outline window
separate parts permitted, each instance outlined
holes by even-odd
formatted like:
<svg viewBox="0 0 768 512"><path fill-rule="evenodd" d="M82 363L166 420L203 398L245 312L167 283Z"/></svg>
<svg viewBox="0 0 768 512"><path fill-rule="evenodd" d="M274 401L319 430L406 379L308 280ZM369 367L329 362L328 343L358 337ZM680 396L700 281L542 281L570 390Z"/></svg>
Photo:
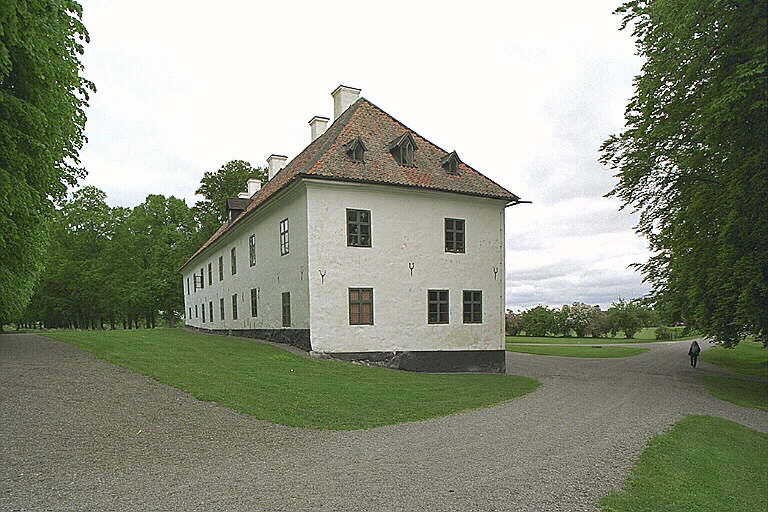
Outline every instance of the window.
<svg viewBox="0 0 768 512"><path fill-rule="evenodd" d="M224 298L220 298L219 302L220 312L220 320L224 321L225 317L225 302Z"/></svg>
<svg viewBox="0 0 768 512"><path fill-rule="evenodd" d="M401 148L401 164L408 166L413 166L414 162L414 147L412 143L407 139L403 144Z"/></svg>
<svg viewBox="0 0 768 512"><path fill-rule="evenodd" d="M231 274L236 276L237 270L236 249L237 248L233 247L231 249Z"/></svg>
<svg viewBox="0 0 768 512"><path fill-rule="evenodd" d="M347 245L358 247L371 247L371 235L370 210L365 210L347 209Z"/></svg>
<svg viewBox="0 0 768 512"><path fill-rule="evenodd" d="M289 224L288 217L280 222L279 228L280 238L280 255L287 255L289 252Z"/></svg>
<svg viewBox="0 0 768 512"><path fill-rule="evenodd" d="M465 223L464 219L459 219L445 218L445 252L461 253L465 253Z"/></svg>
<svg viewBox="0 0 768 512"><path fill-rule="evenodd" d="M191 319L192 317L192 309L193 308L189 307L189 317L187 318Z"/></svg>
<svg viewBox="0 0 768 512"><path fill-rule="evenodd" d="M204 268L201 268L200 281L200 289L204 289Z"/></svg>
<svg viewBox="0 0 768 512"><path fill-rule="evenodd" d="M187 295L191 294L190 293L190 279L188 278L186 279L186 283Z"/></svg>
<svg viewBox="0 0 768 512"><path fill-rule="evenodd" d="M201 306L202 312L202 322L205 323L206 321L206 310L204 302Z"/></svg>
<svg viewBox="0 0 768 512"><path fill-rule="evenodd" d="M256 265L256 238L254 233L249 238L249 265L252 267Z"/></svg>
<svg viewBox="0 0 768 512"><path fill-rule="evenodd" d="M394 158L399 164L404 166L415 167L415 151L418 149L414 139L409 131L390 142L389 148Z"/></svg>
<svg viewBox="0 0 768 512"><path fill-rule="evenodd" d="M251 304L251 317L258 317L258 293L257 288L253 288L250 290Z"/></svg>
<svg viewBox="0 0 768 512"><path fill-rule="evenodd" d="M196 303L195 308L195 318L198 318L198 306Z"/></svg>
<svg viewBox="0 0 768 512"><path fill-rule="evenodd" d="M364 153L367 149L360 138L358 137L349 142L345 145L346 153L350 158L353 162L360 163L364 162Z"/></svg>
<svg viewBox="0 0 768 512"><path fill-rule="evenodd" d="M224 271L224 267L223 256L219 256L218 264L219 270L219 281L223 281Z"/></svg>
<svg viewBox="0 0 768 512"><path fill-rule="evenodd" d="M209 303L209 317L211 322L214 321L214 316L213 303L211 300Z"/></svg>
<svg viewBox="0 0 768 512"><path fill-rule="evenodd" d="M373 325L373 288L349 288L349 319L350 325Z"/></svg>
<svg viewBox="0 0 768 512"><path fill-rule="evenodd" d="M290 292L283 292L282 295L282 327L291 327L291 317Z"/></svg>
<svg viewBox="0 0 768 512"><path fill-rule="evenodd" d="M212 263L209 263L208 266L208 284L209 286L212 285Z"/></svg>
<svg viewBox="0 0 768 512"><path fill-rule="evenodd" d="M460 175L458 167L460 160L456 152L454 151L448 155L441 160L441 166L446 170L449 175Z"/></svg>
<svg viewBox="0 0 768 512"><path fill-rule="evenodd" d="M449 324L449 290L428 290L428 324Z"/></svg>
<svg viewBox="0 0 768 512"><path fill-rule="evenodd" d="M468 290L463 290L463 323L482 323L482 291Z"/></svg>
<svg viewBox="0 0 768 512"><path fill-rule="evenodd" d="M237 295L236 293L232 295L232 319L237 321L238 317L237 300Z"/></svg>

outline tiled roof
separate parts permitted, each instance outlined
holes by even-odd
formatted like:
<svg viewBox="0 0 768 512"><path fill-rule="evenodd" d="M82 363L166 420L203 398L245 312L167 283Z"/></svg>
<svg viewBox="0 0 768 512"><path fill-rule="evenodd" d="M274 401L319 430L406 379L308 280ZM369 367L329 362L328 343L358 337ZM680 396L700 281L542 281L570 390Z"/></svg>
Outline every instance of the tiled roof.
<svg viewBox="0 0 768 512"><path fill-rule="evenodd" d="M364 98L360 98L335 120L325 133L310 144L281 170L253 196L243 213L217 230L187 261L182 268L278 192L295 180L304 177L393 185L437 190L504 200L512 202L519 201L519 197L494 182L460 160L458 164L458 174L450 174L441 165L449 153L425 139ZM399 140L407 133L411 135L418 149L414 153L414 167L401 166L390 153L390 143ZM353 162L346 153L348 143L359 137L366 149L363 163Z"/></svg>

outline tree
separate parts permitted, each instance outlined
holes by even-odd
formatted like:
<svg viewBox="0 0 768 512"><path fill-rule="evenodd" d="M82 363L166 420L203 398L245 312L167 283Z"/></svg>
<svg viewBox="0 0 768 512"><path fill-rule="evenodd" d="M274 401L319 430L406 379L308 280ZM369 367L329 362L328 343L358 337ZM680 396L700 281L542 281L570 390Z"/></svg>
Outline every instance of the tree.
<svg viewBox="0 0 768 512"><path fill-rule="evenodd" d="M593 307L583 303L575 302L567 309L567 327L575 332L577 337L582 337L586 336L591 319L593 315Z"/></svg>
<svg viewBox="0 0 768 512"><path fill-rule="evenodd" d="M591 308L590 317L587 329L591 336L595 338L608 336L607 335L610 331L610 320L607 313L601 310L599 306L595 306Z"/></svg>
<svg viewBox="0 0 768 512"><path fill-rule="evenodd" d="M619 330L623 331L626 338L631 339L637 332L641 328L642 324L641 318L638 312L639 307L635 304L631 302L625 302L620 299L611 306L607 313L610 325L610 330L613 337Z"/></svg>
<svg viewBox="0 0 768 512"><path fill-rule="evenodd" d="M89 91L95 90L93 84L80 76L82 66L78 56L84 52L82 42L88 40L88 34L81 22L82 8L75 0L4 0L0 4L0 323L20 316L32 294L34 285L42 270L42 264L49 238L48 227L54 211L53 204L64 197L67 189L84 176L84 170L79 167L78 153L84 141L85 109Z"/></svg>
<svg viewBox="0 0 768 512"><path fill-rule="evenodd" d="M221 224L227 221L227 210L226 199L236 197L239 193L247 191L247 180L252 179L258 179L264 184L267 180L267 169L252 166L249 162L241 160L233 160L226 163L215 172L206 171L201 180L200 186L195 193L205 198L195 204L195 211L198 223L200 227L199 246L204 242L219 228Z"/></svg>
<svg viewBox="0 0 768 512"><path fill-rule="evenodd" d="M679 319L732 346L751 333L768 345L768 208L764 205L768 192L768 97L765 0L713 0L684 3L637 0L623 4L616 12L624 16L622 28L632 25L638 53L645 59L641 73L636 79L634 95L626 109L624 131L607 139L601 147L601 161L617 171L618 182L610 194L641 213L636 231L647 238L655 255L639 267L651 287L656 303L669 317Z"/></svg>
<svg viewBox="0 0 768 512"><path fill-rule="evenodd" d="M515 313L511 310L507 310L505 317L505 327L506 335L511 336L515 336L519 334L522 329L523 323L523 317L522 313Z"/></svg>
<svg viewBox="0 0 768 512"><path fill-rule="evenodd" d="M547 306L537 306L528 310L523 313L523 329L527 336L544 336L551 332L554 320L553 313Z"/></svg>

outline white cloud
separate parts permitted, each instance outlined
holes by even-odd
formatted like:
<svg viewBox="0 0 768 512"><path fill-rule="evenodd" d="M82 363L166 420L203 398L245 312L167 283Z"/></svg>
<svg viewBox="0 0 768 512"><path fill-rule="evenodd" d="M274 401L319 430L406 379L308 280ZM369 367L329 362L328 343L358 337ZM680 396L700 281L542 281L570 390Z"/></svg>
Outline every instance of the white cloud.
<svg viewBox="0 0 768 512"><path fill-rule="evenodd" d="M192 203L202 174L232 159L245 159L258 166L273 152L295 156L309 141L309 118L331 113L330 92L340 83L362 88L364 96L443 148L457 151L463 160L534 205L511 207L507 213L509 305L578 301L606 304L618 296L631 297L645 293L638 274L625 266L648 256L644 242L631 232L635 219L617 210L618 202L601 197L615 184L610 172L597 163L599 143L620 129L633 75L640 69L629 32L618 32L619 18L611 13L618 3L606 0L586 2L394 2L344 5L315 2L223 2L138 0L127 3L83 0L84 21L93 39L85 54L86 76L97 84L98 92L92 97L83 162L91 173L85 182L103 188L111 205L135 206L152 192L178 196Z"/></svg>

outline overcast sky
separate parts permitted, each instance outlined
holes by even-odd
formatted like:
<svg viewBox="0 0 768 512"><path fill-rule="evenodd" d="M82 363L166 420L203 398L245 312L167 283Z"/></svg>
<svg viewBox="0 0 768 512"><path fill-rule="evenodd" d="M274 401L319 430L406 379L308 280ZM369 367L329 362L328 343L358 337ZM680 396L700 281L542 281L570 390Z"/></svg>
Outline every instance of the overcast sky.
<svg viewBox="0 0 768 512"><path fill-rule="evenodd" d="M89 141L80 155L90 174L84 183L104 189L112 206L136 206L150 193L173 195L193 204L201 176L236 158L263 166L271 152L295 157L310 141L309 119L316 114L332 118L331 91L339 84L362 88L362 95L440 147L458 152L462 160L532 204L507 209L507 306L516 309L542 304L556 306L577 301L607 306L618 298L635 298L647 292L639 274L626 266L648 258L647 243L632 231L636 218L618 210L619 202L602 197L616 183L611 172L597 163L599 143L622 128L624 107L632 92L631 83L640 66L629 31L619 32L620 18L612 13L619 1L481 2L376 2L126 1L81 0L91 40L84 57L85 74L99 89L90 102L86 131Z"/></svg>

